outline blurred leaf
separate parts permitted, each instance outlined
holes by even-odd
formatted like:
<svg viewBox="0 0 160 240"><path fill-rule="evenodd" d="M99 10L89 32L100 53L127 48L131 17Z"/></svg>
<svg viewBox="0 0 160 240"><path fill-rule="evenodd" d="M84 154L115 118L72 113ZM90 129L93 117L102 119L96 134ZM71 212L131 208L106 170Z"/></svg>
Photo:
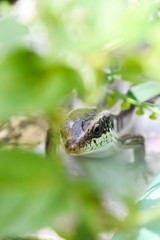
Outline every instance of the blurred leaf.
<svg viewBox="0 0 160 240"><path fill-rule="evenodd" d="M2 18L0 22L0 48L2 52L7 50L8 47L9 49L14 47L15 48L20 46L21 44L22 46L22 39L24 45L24 36L26 36L29 31L27 27L28 26L23 25L17 21L15 17L13 16L8 16L3 18Z"/></svg>
<svg viewBox="0 0 160 240"><path fill-rule="evenodd" d="M159 79L159 58L160 48L159 19L157 9L158 3L148 0L139 1L135 4L130 4L123 0L101 0L97 2L92 0L64 1L37 0L35 15L25 27L18 19L8 12L8 16L0 20L0 48L1 52L0 67L0 117L2 118L28 111L38 111L39 109L50 110L56 115L58 107L64 102L73 89L77 89L82 97L92 105L97 103L97 93L105 78L100 73L104 67L112 69L116 66L118 71L109 76L109 80L123 79L135 84L150 78L150 82L132 87L130 93L139 102L143 102L159 94L160 88L158 83L152 82ZM0 220L0 232L2 236L13 235L30 232L45 226L52 226L62 232L68 231L68 235L73 234L76 239L95 239L99 231L118 228L123 229L121 240L130 237L133 232L132 239L145 239L155 237L154 232L159 232L158 227L159 221L154 219L150 228L140 222L139 216L146 220L148 216L144 209L144 213L138 211L140 205L134 205L137 195L141 190L141 185L138 181L138 168L132 169L126 165L127 156L120 154L115 158L101 159L97 158L82 162L84 172L83 179L70 179L58 165L55 157L55 162L49 162L46 158L31 154L32 153L12 152L0 152ZM106 210L102 203L102 197L106 192L112 194L122 201L128 208L129 216L124 224ZM143 201L144 206L155 207L155 201ZM113 103L118 96L117 92L109 101ZM72 228L67 226L66 222L70 216ZM128 108L128 102L123 104L123 107ZM122 99L127 99L125 95L121 94ZM143 229L138 227L143 224ZM155 118L154 112L151 118ZM73 232L77 229L77 233Z"/></svg>
<svg viewBox="0 0 160 240"><path fill-rule="evenodd" d="M95 156L91 160L90 158L86 159L84 158L83 167L86 173L86 175L91 187L92 188L99 192L99 194L105 193L108 192L121 199L126 199L134 203L136 199L137 193L138 193L140 189L138 189L136 183L135 185L135 180L138 183L141 178L141 172L139 168L138 170L138 164L137 166L126 164L126 160L128 156L127 152L121 151L121 154L111 156L107 159L102 156L99 158ZM131 187L132 188L132 192L130 192ZM127 202L125 203L129 203L131 202Z"/></svg>
<svg viewBox="0 0 160 240"><path fill-rule="evenodd" d="M60 56L58 52L61 48L62 57L74 52L83 57L84 62L85 61L92 58L96 53L98 57L97 61L102 61L103 56L101 53L102 49L106 50L105 46L113 42L121 40L126 42L130 45L136 44L138 40L142 41L150 29L146 20L154 6L149 3L152 1L143 1L143 4L137 4L134 6L126 5L123 0L115 1L117 0L100 0L98 4L90 0L88 1L81 0L75 1L60 1L58 2L45 0L47 1L38 1L39 18L46 30L50 43L51 52L57 52L56 55ZM134 16L136 11L136 17Z"/></svg>
<svg viewBox="0 0 160 240"><path fill-rule="evenodd" d="M152 81L148 82L141 84L131 87L128 94L130 94L139 102L144 102L159 95L160 93L160 83Z"/></svg>
<svg viewBox="0 0 160 240"><path fill-rule="evenodd" d="M100 197L93 188L89 187L88 177L84 180L79 178L77 182L66 175L64 170L55 157L50 161L50 159L30 153L26 153L19 151L0 151L0 218L4 220L0 222L0 236L2 237L11 236L12 237L33 232L40 228L48 226L53 228L63 234L67 234L69 236L74 235L75 239L80 239L85 236L94 236L107 225L108 219L113 219L108 223L113 227L117 226L116 218L113 217L106 213L106 210L100 201ZM79 231L75 232L76 229L80 229L84 227L80 238Z"/></svg>
<svg viewBox="0 0 160 240"><path fill-rule="evenodd" d="M29 153L25 153L16 151L12 151L8 152L0 152L0 219L4 219L0 223L0 236L14 236L19 234L32 232L39 228L47 226L54 226L57 217L64 216L75 208L73 203L75 200L72 194L72 189L68 179L66 178L61 169L59 169L57 165L49 161L49 159Z"/></svg>
<svg viewBox="0 0 160 240"><path fill-rule="evenodd" d="M64 97L72 91L72 89L76 88L82 91L83 85L80 75L73 69L69 67L61 65L55 65L47 66L45 62L45 58L40 57L35 53L25 49L21 49L21 51L17 51L12 53L5 58L4 57L3 61L0 66L0 73L1 77L0 86L0 113L1 117L5 117L11 114L14 114L21 111L28 111L45 108L53 109L59 106L59 105L64 99Z"/></svg>
<svg viewBox="0 0 160 240"><path fill-rule="evenodd" d="M156 240L160 239L160 230L159 226L160 220L160 174L158 174L148 188L144 194L141 198L138 203L139 207L139 209L136 214L137 214L137 218L135 218L135 222L133 221L133 225L131 229L126 229L126 231L120 231L111 239L114 240L128 240L132 239L137 240L145 240L143 239L149 240L151 239ZM132 219L133 220L133 216L130 216Z"/></svg>
<svg viewBox="0 0 160 240"><path fill-rule="evenodd" d="M78 230L77 228L76 237L75 235L74 240L79 240L90 239L95 240L97 239L95 235L93 233L87 226L87 224L83 223L81 225L80 223Z"/></svg>

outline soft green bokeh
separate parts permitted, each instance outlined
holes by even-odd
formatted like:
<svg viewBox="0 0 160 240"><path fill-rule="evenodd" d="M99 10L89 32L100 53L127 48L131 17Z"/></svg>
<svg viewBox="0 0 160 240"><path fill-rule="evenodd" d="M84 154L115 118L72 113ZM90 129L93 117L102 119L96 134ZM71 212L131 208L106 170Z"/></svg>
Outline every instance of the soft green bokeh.
<svg viewBox="0 0 160 240"><path fill-rule="evenodd" d="M160 230L159 226L160 220L160 175L158 174L154 180L150 185L146 191L137 204L138 206L139 204L139 209L136 214L137 214L137 220L132 228L130 228L126 231L121 230L123 231L117 233L112 239L113 240L127 240L134 239L141 240L145 239L148 240L152 239L154 240L158 240L160 236Z"/></svg>
<svg viewBox="0 0 160 240"><path fill-rule="evenodd" d="M159 31L160 23L158 10L159 6L158 2L144 0L132 5L128 1L116 0L103 0L97 1L87 0L37 0L36 10L28 21L21 22L12 11L12 7L0 3L1 16L0 24L0 121L16 114L34 113L42 110L45 114L59 118L59 111L72 95L74 89L87 106L95 106L102 97L101 91L104 85L117 79L121 79L137 85L131 88L130 94L135 97L130 99L130 95L125 96L114 91L107 101L114 104L118 97L123 99L122 107L127 108L132 104L139 106L139 115L146 106L150 111L153 119L159 111L152 106L142 102L160 93L159 83L160 75L159 71L160 35ZM28 152L0 151L0 233L1 237L18 235L34 231L42 227L50 226L69 239L97 239L98 233L119 228L123 233L121 239L132 231L137 235L137 224L139 230L146 239L154 239L154 233L145 228L138 218L139 210L139 205L135 205L140 188L137 182L137 171L126 170L125 157L121 156L117 165L117 160L103 162L98 159L94 161L83 163L84 177L80 178L69 177L65 172L58 158L53 154L55 161ZM129 214L128 221L123 221L113 213L104 205L102 200L106 192L125 205ZM157 215L155 219L148 219L148 223L154 220L158 224ZM104 69L109 69L109 73L106 77ZM70 221L70 226L66 225L66 221Z"/></svg>

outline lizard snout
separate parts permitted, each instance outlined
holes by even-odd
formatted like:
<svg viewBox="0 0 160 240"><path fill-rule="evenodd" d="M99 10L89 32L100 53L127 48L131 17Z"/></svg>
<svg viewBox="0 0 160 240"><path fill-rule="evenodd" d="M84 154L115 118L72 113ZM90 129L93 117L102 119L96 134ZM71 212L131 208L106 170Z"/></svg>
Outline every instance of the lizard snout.
<svg viewBox="0 0 160 240"><path fill-rule="evenodd" d="M69 139L67 139L64 145L65 147L66 152L72 155L75 155L79 153L79 148L77 144L75 143L73 143L73 141Z"/></svg>

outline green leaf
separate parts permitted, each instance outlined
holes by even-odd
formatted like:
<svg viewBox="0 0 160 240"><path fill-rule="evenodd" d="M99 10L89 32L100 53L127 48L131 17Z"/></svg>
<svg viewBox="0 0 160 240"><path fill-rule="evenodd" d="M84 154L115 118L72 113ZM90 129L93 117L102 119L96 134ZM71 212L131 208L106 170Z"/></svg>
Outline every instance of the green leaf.
<svg viewBox="0 0 160 240"><path fill-rule="evenodd" d="M0 219L4 219L0 223L0 237L12 237L33 232L40 228L46 227L51 227L60 233L71 235L73 235L78 239L87 236L95 236L100 229L103 229L104 225L99 224L106 221L105 209L102 205L97 193L90 188L88 184L88 180L79 179L78 181L74 181L65 173L64 169L59 162L57 158L53 156L52 160L35 154L18 151L0 151ZM84 230L78 238L78 230L82 228ZM72 228L68 228L69 224L71 220Z"/></svg>
<svg viewBox="0 0 160 240"><path fill-rule="evenodd" d="M120 231L111 239L114 240L128 240L132 239L137 240L149 240L151 239L156 240L160 239L160 230L159 226L160 220L160 174L158 174L145 192L143 196L141 198L138 203L139 207L138 211L137 212L133 217L132 215L130 216L134 221L134 217L137 213L137 217L136 220L133 224L132 228L126 229L126 231Z"/></svg>
<svg viewBox="0 0 160 240"><path fill-rule="evenodd" d="M83 83L80 76L77 71L67 66L57 64L49 65L46 64L46 59L33 52L26 49L22 49L11 53L2 60L0 67L0 73L1 77L0 86L0 116L3 117L22 111L28 111L45 108L50 109L54 109L60 105L68 93L69 94L75 88L82 91L83 87Z"/></svg>
<svg viewBox="0 0 160 240"><path fill-rule="evenodd" d="M129 92L129 94L130 94L139 102L144 102L159 95L160 93L160 83L158 82L151 81L149 82L148 82L141 84L136 85L132 87L131 88Z"/></svg>
<svg viewBox="0 0 160 240"><path fill-rule="evenodd" d="M23 44L24 45L23 37L27 35L29 32L29 31L26 25L24 25L18 22L16 18L13 16L7 16L3 18L2 18L0 22L0 44L1 42L0 48L2 52L8 48L14 47L14 48L18 47L18 46Z"/></svg>
<svg viewBox="0 0 160 240"><path fill-rule="evenodd" d="M0 223L0 236L13 236L31 232L46 226L54 226L56 229L56 221L61 217L67 216L67 214L71 213L74 208L74 200L71 185L61 169L56 164L56 159L53 159L55 162L51 162L49 159L34 154L15 151L4 151L0 153L0 219L4 219ZM61 229L62 231L62 224Z"/></svg>

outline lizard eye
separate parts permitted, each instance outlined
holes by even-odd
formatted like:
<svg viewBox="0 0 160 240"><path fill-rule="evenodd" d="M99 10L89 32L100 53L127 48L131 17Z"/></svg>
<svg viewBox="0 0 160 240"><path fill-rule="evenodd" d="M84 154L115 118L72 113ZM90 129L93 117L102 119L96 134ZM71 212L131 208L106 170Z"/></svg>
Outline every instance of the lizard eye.
<svg viewBox="0 0 160 240"><path fill-rule="evenodd" d="M103 129L101 125L97 124L96 124L93 131L94 135L97 137L101 136L101 135L103 131Z"/></svg>

